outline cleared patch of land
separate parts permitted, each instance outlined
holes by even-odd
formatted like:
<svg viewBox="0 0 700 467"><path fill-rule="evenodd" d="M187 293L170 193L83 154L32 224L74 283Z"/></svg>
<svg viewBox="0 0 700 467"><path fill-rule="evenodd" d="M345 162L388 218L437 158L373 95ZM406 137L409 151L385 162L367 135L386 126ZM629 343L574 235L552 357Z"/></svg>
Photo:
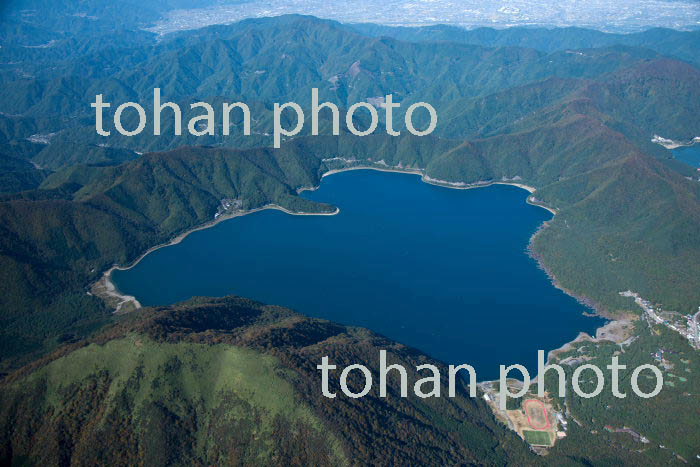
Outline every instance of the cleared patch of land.
<svg viewBox="0 0 700 467"><path fill-rule="evenodd" d="M544 430L550 428L551 426L544 403L541 401L534 399L528 399L523 404L524 410L527 416L529 425L536 430Z"/></svg>
<svg viewBox="0 0 700 467"><path fill-rule="evenodd" d="M534 446L538 446L549 447L552 445L552 438L550 433L546 431L541 431L527 430L523 432L525 441Z"/></svg>

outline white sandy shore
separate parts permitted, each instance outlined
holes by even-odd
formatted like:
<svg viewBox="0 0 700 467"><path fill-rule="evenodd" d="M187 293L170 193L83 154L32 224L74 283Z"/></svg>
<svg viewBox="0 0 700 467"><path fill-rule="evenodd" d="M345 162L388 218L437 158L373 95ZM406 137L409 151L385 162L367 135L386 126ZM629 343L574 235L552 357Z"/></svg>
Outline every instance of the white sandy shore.
<svg viewBox="0 0 700 467"><path fill-rule="evenodd" d="M339 207L331 213L315 212L294 212L275 204L268 204L263 207L221 215L220 217L178 235L168 242L150 248L127 266L114 265L104 273L102 277L92 288L94 295L112 298L118 301L115 312L121 311L126 304L137 310L142 307L136 297L121 293L112 280L111 275L114 270L127 270L134 267L149 254L158 249L178 244L189 235L194 232L212 227L223 221L268 209L276 209L291 215L337 215L340 211ZM439 186L455 189L470 189L487 187L495 184L516 186L527 191L532 194L536 191L534 187L520 183L507 181L491 181L479 182L471 184L450 182L431 178L426 175L423 169L386 166L355 166L339 169L330 170L322 174L321 179L334 174L356 170L373 170L385 172L403 173L420 175L423 182ZM527 203L543 208L556 215L555 210L542 204L534 202L528 196ZM297 190L298 194L304 191L313 191L319 188L320 184L314 187L302 187Z"/></svg>
<svg viewBox="0 0 700 467"><path fill-rule="evenodd" d="M447 187L455 189L470 189L481 188L496 185L508 185L517 187L526 190L532 195L537 190L534 187L520 183L511 181L488 181L472 183L472 184L450 182L431 178L424 175L423 177L423 181L434 185ZM526 200L527 203L544 209L555 215L558 214L556 210L541 203L534 201L533 197L529 196Z"/></svg>
<svg viewBox="0 0 700 467"><path fill-rule="evenodd" d="M700 137L697 136L689 141L685 142L681 142L662 137L658 135L654 135L651 141L652 142L660 145L667 149L671 150L676 149L682 147L689 147L694 145L700 143Z"/></svg>
<svg viewBox="0 0 700 467"><path fill-rule="evenodd" d="M113 298L116 300L116 307L114 311L115 313L119 313L125 305L130 305L136 309L141 308L141 305L135 296L121 294L116 288L114 284L105 273L106 279L101 280L97 285L102 287L100 293ZM101 289L93 287L93 292ZM114 269L109 269L110 273Z"/></svg>

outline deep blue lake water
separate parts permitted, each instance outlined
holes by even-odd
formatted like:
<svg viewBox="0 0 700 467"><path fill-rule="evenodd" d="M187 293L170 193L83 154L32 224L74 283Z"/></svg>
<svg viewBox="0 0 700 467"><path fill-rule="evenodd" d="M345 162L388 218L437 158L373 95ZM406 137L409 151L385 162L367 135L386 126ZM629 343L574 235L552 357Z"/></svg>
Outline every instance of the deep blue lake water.
<svg viewBox="0 0 700 467"><path fill-rule="evenodd" d="M700 144L696 144L688 147L683 147L677 148L672 151L675 158L684 162L696 168L700 168Z"/></svg>
<svg viewBox="0 0 700 467"><path fill-rule="evenodd" d="M362 170L337 174L324 179L319 190L304 193L305 197L338 205L342 212L334 216L293 216L272 209L229 220L206 230L194 232L178 245L156 250L129 271L115 271L113 278L120 291L135 295L144 305L169 304L195 296L221 296L234 293L267 303L287 306L305 314L346 324L366 327L449 363L474 365L479 380L498 378L499 364L522 363L535 374L537 349L551 350L575 338L579 331L593 332L604 320L584 316L585 307L556 288L525 252L530 237L551 214L545 210L525 203L528 192L515 187L502 185L470 190L457 190L425 184L418 176Z"/></svg>

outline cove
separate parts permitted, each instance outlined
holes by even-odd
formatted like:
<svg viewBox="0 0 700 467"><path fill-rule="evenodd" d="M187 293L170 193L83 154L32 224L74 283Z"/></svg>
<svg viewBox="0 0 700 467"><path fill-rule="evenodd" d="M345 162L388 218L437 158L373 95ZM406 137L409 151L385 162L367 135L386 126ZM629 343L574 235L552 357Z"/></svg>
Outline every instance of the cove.
<svg viewBox="0 0 700 467"><path fill-rule="evenodd" d="M171 304L195 296L220 296L233 294L291 308L307 315L367 328L422 351L449 364L469 363L475 367L479 380L498 378L499 364L521 363L535 373L537 349L552 350L575 338L580 331L592 333L604 320L585 316L586 308L552 285L548 277L526 253L529 237L552 215L543 209L526 203L527 192L517 187L500 185L468 190L457 190L423 183L419 176L356 169L326 177L317 191L304 193L304 197L337 205L341 212L334 216L292 216L276 210L259 211L193 233L179 244L154 251L131 269L113 272L113 280L121 292L136 296L143 305Z"/></svg>
<svg viewBox="0 0 700 467"><path fill-rule="evenodd" d="M681 147L671 150L675 158L693 167L700 168L700 144L696 144L686 147Z"/></svg>

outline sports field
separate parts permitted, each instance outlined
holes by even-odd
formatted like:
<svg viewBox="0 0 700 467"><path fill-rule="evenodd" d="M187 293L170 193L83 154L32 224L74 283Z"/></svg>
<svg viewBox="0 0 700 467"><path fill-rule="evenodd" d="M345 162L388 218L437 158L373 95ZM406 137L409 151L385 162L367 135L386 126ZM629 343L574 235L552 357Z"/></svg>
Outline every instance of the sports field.
<svg viewBox="0 0 700 467"><path fill-rule="evenodd" d="M536 430L542 430L550 428L551 424L548 417L546 408L543 402L535 399L529 399L524 402L523 407L528 419L529 426Z"/></svg>
<svg viewBox="0 0 700 467"><path fill-rule="evenodd" d="M551 434L546 431L542 431L524 430L523 434L525 438L525 441L534 446L551 446Z"/></svg>

